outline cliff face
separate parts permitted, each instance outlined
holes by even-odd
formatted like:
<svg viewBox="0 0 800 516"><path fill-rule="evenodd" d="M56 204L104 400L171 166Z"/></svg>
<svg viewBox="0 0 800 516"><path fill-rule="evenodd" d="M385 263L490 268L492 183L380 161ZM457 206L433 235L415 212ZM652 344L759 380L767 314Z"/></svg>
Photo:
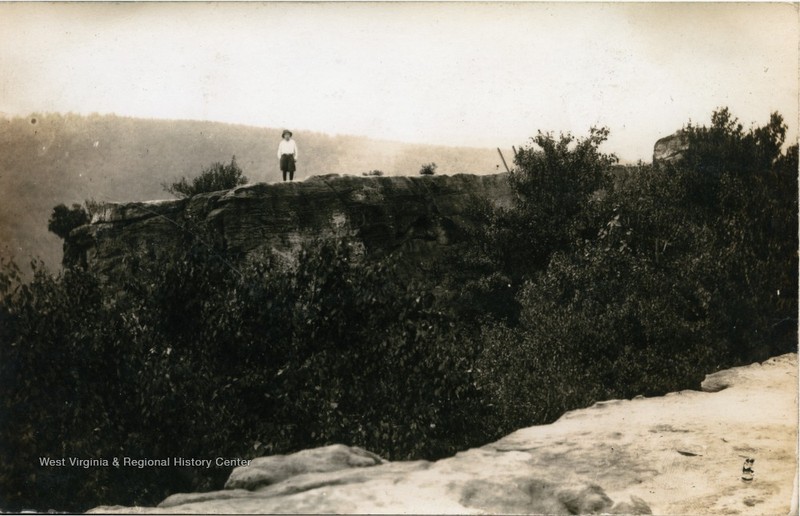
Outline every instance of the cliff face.
<svg viewBox="0 0 800 516"><path fill-rule="evenodd" d="M223 491L171 495L156 508L98 507L90 513L417 513L585 514L589 513L666 514L797 514L797 354L788 354L759 363L707 375L701 391L681 391L661 397L604 401L585 409L565 413L556 423L522 429L498 441L439 461L390 462L359 448L336 445L280 456L262 457L233 470ZM743 471L744 458L754 459L751 475Z"/></svg>
<svg viewBox="0 0 800 516"><path fill-rule="evenodd" d="M245 185L232 190L198 195L188 199L104 205L93 217L91 224L74 230L65 243L65 265L82 262L103 273L109 273L119 266L122 257L133 250L154 246L167 253L178 248L188 232L230 257L241 258L263 251L291 252L302 242L316 237L348 232L361 240L368 252L393 252L399 249L424 262L437 255L438 251L461 240L464 233L477 223L476 208L485 202L496 206L510 204L511 194L506 174L484 176L468 175L422 177L314 177L302 182Z"/></svg>

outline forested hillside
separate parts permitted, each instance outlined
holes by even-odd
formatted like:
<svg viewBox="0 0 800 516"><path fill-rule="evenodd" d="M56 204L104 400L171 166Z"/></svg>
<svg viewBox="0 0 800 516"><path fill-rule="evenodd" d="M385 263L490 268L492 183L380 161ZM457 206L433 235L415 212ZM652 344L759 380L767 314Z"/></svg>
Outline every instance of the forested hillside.
<svg viewBox="0 0 800 516"><path fill-rule="evenodd" d="M210 122L147 120L114 116L42 115L34 114L27 118L0 119L0 255L24 263L31 257L39 257L50 267L58 267L61 259L61 241L47 230L47 219L56 204L81 203L88 199L99 201L122 201L170 198L161 185L184 176L191 177L213 162L229 162L233 154L250 182L272 182L280 179L275 150L282 128L261 128ZM496 172L500 161L495 150L418 145L372 140L367 138L307 133L293 127L300 151L298 179L327 173L356 174L379 169L386 175L416 175L423 163L436 162L439 174Z"/></svg>

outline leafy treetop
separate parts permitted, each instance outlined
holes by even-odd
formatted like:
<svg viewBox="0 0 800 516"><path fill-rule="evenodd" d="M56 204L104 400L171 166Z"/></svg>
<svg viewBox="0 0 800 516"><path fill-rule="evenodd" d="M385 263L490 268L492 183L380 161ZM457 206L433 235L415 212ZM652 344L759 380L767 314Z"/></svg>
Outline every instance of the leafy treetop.
<svg viewBox="0 0 800 516"><path fill-rule="evenodd" d="M85 209L79 204L73 204L70 209L65 204L60 204L54 207L48 223L48 230L63 239L67 237L72 230L89 222L89 216Z"/></svg>

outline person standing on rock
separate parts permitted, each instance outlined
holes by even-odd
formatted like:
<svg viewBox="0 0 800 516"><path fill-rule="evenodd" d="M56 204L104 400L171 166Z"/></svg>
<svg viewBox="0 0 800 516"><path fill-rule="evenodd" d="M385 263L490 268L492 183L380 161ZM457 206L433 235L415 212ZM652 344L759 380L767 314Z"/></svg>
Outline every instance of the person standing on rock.
<svg viewBox="0 0 800 516"><path fill-rule="evenodd" d="M284 130L282 134L282 139L279 145L277 155L280 162L280 168L282 172L283 181L287 181L287 172L290 181L292 181L296 168L296 164L298 153L297 145L292 138L292 132L288 130Z"/></svg>

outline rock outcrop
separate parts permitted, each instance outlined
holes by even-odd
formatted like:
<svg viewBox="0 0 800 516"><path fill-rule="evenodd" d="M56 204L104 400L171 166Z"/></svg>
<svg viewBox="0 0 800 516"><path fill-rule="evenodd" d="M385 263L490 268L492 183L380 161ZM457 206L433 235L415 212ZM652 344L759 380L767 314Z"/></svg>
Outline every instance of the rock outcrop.
<svg viewBox="0 0 800 516"><path fill-rule="evenodd" d="M441 249L461 240L465 231L477 224L477 208L483 203L502 206L511 202L511 192L506 174L480 176L459 174L454 176L412 177L314 177L302 182L245 185L232 190L198 195L187 199L103 205L94 215L91 223L72 232L65 244L65 263L70 264L83 262L99 272L108 273L115 269L131 251L155 247L168 254L179 247L190 232L216 249L234 259L272 250L287 252L297 248L300 243L312 238L344 232L348 232L361 240L369 252L391 252L400 249L423 264L435 258Z"/></svg>
<svg viewBox="0 0 800 516"><path fill-rule="evenodd" d="M648 514L786 514L790 509L797 472L797 354L788 354L757 364L709 374L700 391L680 391L663 397L605 401L564 415L555 423L518 430L497 442L438 461L389 462L358 448L335 445L281 457L266 457L234 470L224 491L172 495L156 508L100 507L90 512L113 513L527 513L566 514L607 513ZM742 464L746 457L755 459L755 475L751 481L742 480Z"/></svg>
<svg viewBox="0 0 800 516"><path fill-rule="evenodd" d="M670 135L657 140L654 147L653 158L653 164L663 163L662 164L678 163L683 159L685 151L688 149L689 142L684 130L679 130Z"/></svg>

